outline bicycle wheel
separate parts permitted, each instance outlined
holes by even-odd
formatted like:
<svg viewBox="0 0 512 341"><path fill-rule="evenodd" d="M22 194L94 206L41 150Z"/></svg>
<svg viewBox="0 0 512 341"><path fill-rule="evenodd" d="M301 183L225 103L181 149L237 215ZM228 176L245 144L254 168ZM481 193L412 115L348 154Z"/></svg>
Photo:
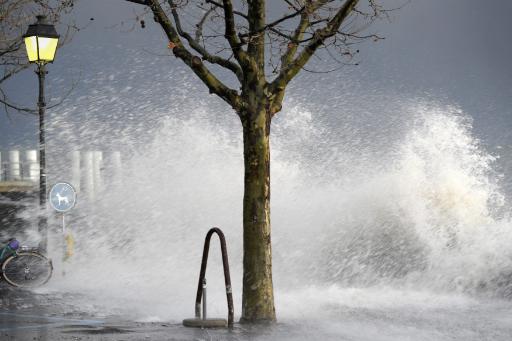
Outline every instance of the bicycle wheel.
<svg viewBox="0 0 512 341"><path fill-rule="evenodd" d="M15 255L9 257L2 263L2 274L4 279L10 284L17 287L23 287L27 288L32 287L36 287L45 284L50 278L52 273L53 267L50 259L36 252L20 252Z"/></svg>

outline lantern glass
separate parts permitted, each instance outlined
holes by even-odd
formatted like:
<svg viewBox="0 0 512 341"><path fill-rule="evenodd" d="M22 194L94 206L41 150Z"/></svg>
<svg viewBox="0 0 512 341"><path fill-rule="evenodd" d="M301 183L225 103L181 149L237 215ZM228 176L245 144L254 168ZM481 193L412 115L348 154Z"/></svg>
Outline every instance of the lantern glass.
<svg viewBox="0 0 512 341"><path fill-rule="evenodd" d="M43 63L53 62L58 42L58 38L54 38L37 36L30 36L25 38L25 42L27 53L28 58L30 62Z"/></svg>

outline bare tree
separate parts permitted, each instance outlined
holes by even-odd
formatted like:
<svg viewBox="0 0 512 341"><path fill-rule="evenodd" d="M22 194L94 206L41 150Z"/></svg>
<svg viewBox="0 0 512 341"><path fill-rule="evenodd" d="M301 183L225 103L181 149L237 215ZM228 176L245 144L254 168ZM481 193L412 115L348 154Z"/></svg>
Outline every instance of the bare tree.
<svg viewBox="0 0 512 341"><path fill-rule="evenodd" d="M16 103L9 99L5 89L6 83L19 73L29 67L29 63L26 55L23 38L29 24L34 23L36 15L45 14L49 23L57 24L61 22L61 17L72 9L74 0L0 0L0 68L2 73L0 76L0 103L7 114L12 110L25 113L36 114L37 112L36 108L27 107ZM60 46L66 43L71 39L72 33L78 29L71 22L63 25L66 29L61 33ZM48 107L50 108L58 104L58 102Z"/></svg>
<svg viewBox="0 0 512 341"><path fill-rule="evenodd" d="M272 12L265 0L125 0L148 6L144 8L164 30L174 55L185 63L213 93L229 104L239 116L243 127L244 157L243 241L244 245L243 266L243 296L241 322L271 322L276 320L275 314L272 274L270 208L270 130L272 118L280 111L287 86L319 50L325 50L326 54L342 65L353 62L354 44L367 39L381 39L378 35L361 33L376 19L386 16L387 10L376 0L286 0L272 1Z"/></svg>

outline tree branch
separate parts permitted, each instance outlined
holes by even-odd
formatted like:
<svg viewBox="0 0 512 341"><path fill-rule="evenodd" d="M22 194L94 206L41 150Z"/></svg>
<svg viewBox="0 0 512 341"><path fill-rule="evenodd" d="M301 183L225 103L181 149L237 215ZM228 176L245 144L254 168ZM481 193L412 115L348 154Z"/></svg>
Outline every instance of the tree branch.
<svg viewBox="0 0 512 341"><path fill-rule="evenodd" d="M289 6L291 8L295 9L297 11L300 9L294 4L290 1L288 0L284 0Z"/></svg>
<svg viewBox="0 0 512 341"><path fill-rule="evenodd" d="M293 59L298 49L300 42L303 38L307 28L311 26L311 23L309 19L309 14L315 11L318 7L322 6L326 1L322 2L318 2L314 4L310 4L305 10L301 12L301 16L300 21L292 36L288 37L289 41L286 52L282 55L281 60L281 71L287 68ZM285 86L275 89L274 92L275 96L271 104L271 114L273 115L280 111L282 106L281 104L284 98L285 90Z"/></svg>
<svg viewBox="0 0 512 341"><path fill-rule="evenodd" d="M276 92L283 90L290 81L302 68L309 60L318 48L320 46L325 42L325 40L335 35L343 22L355 7L359 0L346 0L346 1L336 14L323 29L319 29L315 31L313 39L309 43L295 59L290 64L283 67L279 75L271 84L271 91Z"/></svg>
<svg viewBox="0 0 512 341"><path fill-rule="evenodd" d="M244 34L238 35L241 37L250 37L255 34L265 31L274 27L285 21L295 17L300 14L304 11L305 7L301 8L295 12L285 16L271 23L266 25L257 31L255 32L249 32ZM281 33L280 31L275 32L285 37L289 37Z"/></svg>
<svg viewBox="0 0 512 341"><path fill-rule="evenodd" d="M210 93L214 93L223 99L229 104L238 112L241 106L241 101L240 97L236 91L226 86L216 77L208 69L202 62L200 58L194 55L187 50L181 41L178 33L163 9L160 5L158 0L148 0L151 9L154 15L156 20L161 26L171 43L174 45L173 50L174 55L185 63L202 81L209 89Z"/></svg>
<svg viewBox="0 0 512 341"><path fill-rule="evenodd" d="M210 14L211 13L215 10L214 9L213 7L206 11L205 13L199 22L196 26L195 39L198 44L203 35L203 27L205 22Z"/></svg>
<svg viewBox="0 0 512 341"><path fill-rule="evenodd" d="M206 2L218 7L222 8L224 12L224 16L225 30L224 37L228 42L233 52L236 59L240 65L244 67L248 66L248 61L246 52L242 48L242 44L238 38L235 27L235 23L234 14L240 15L242 13L234 11L231 0L223 0L222 4L212 0L206 0Z"/></svg>
<svg viewBox="0 0 512 341"><path fill-rule="evenodd" d="M10 108L20 112L24 112L32 114L36 114L37 110L35 109L23 107L19 106L8 101L6 96L3 90L0 87L0 91L2 98L0 98L0 103L4 105L5 109L5 110L8 114L8 108Z"/></svg>
<svg viewBox="0 0 512 341"><path fill-rule="evenodd" d="M281 69L286 68L289 64L296 53L299 45L299 42L302 38L306 30L309 25L309 17L307 13L303 12L298 26L294 32L293 36L292 36L288 45L287 50L284 54L281 59Z"/></svg>
<svg viewBox="0 0 512 341"><path fill-rule="evenodd" d="M190 46L192 48L201 55L203 59L213 64L216 64L228 69L234 73L237 77L241 83L243 79L243 74L242 70L240 66L230 61L215 55L210 54L205 48L200 45L199 41L192 38L192 36L183 30L181 25L180 18L173 0L168 0L168 2L171 7L171 12L173 16L176 27L178 34L186 40Z"/></svg>
<svg viewBox="0 0 512 341"><path fill-rule="evenodd" d="M11 45L5 48L1 51L0 52L0 57L1 57L7 54L17 51L21 46L21 41L14 41Z"/></svg>
<svg viewBox="0 0 512 341"><path fill-rule="evenodd" d="M206 0L206 2L215 6L223 9L224 13L225 31L224 36L228 42L238 63L242 66L242 69L245 73L245 69L254 70L254 66L251 64L246 51L244 51L242 47L245 44L239 40L235 27L235 21L234 16L235 14L249 20L249 16L248 16L241 12L233 10L232 1L230 0L223 0L222 4L213 0Z"/></svg>
<svg viewBox="0 0 512 341"><path fill-rule="evenodd" d="M322 19L312 22L309 20L309 16L327 4L331 0L319 0L315 2L309 2L301 14L301 19L292 37L288 37L290 40L287 50L281 59L281 70L287 67L291 62L297 51L300 44L308 41L314 38L303 39L304 35L309 27L324 21L329 21L326 19Z"/></svg>
<svg viewBox="0 0 512 341"><path fill-rule="evenodd" d="M220 8L224 9L224 5L214 0L205 0L207 1L205 2L213 5L219 8ZM248 20L248 16L245 14L241 12L234 10L233 9L232 13L245 19Z"/></svg>
<svg viewBox="0 0 512 341"><path fill-rule="evenodd" d="M23 64L25 65L21 65L16 68L14 68L11 70L5 73L3 77L1 78L0 79L0 84L7 80L14 75L29 67L31 65L29 64Z"/></svg>
<svg viewBox="0 0 512 341"><path fill-rule="evenodd" d="M9 81L22 70L26 69L31 65L27 59L23 47L23 34L26 30L26 26L32 24L35 13L44 13L47 17L48 22L55 24L60 24L68 26L65 34L61 34L58 47L59 48L70 40L73 32L80 30L76 25L62 22L60 18L69 12L73 6L74 0L55 1L43 0L19 0L15 1L7 0L0 0L0 65L2 69L2 75L0 78L0 103L5 110L5 113L9 116L11 109L23 113L35 114L37 109L23 106L12 101L7 95L2 86ZM68 93L63 98L67 97Z"/></svg>
<svg viewBox="0 0 512 341"><path fill-rule="evenodd" d="M142 5L145 5L150 6L150 1L146 0L124 0L126 1Z"/></svg>

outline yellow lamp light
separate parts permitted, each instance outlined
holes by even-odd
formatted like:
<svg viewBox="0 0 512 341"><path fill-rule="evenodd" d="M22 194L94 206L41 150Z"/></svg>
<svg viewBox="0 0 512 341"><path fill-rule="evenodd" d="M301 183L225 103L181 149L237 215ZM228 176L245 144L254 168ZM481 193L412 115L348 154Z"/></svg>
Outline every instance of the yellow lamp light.
<svg viewBox="0 0 512 341"><path fill-rule="evenodd" d="M35 24L29 25L27 32L24 36L28 59L32 63L44 64L53 62L57 48L59 36L56 31L54 26L46 23L45 16L37 16L37 21Z"/></svg>

